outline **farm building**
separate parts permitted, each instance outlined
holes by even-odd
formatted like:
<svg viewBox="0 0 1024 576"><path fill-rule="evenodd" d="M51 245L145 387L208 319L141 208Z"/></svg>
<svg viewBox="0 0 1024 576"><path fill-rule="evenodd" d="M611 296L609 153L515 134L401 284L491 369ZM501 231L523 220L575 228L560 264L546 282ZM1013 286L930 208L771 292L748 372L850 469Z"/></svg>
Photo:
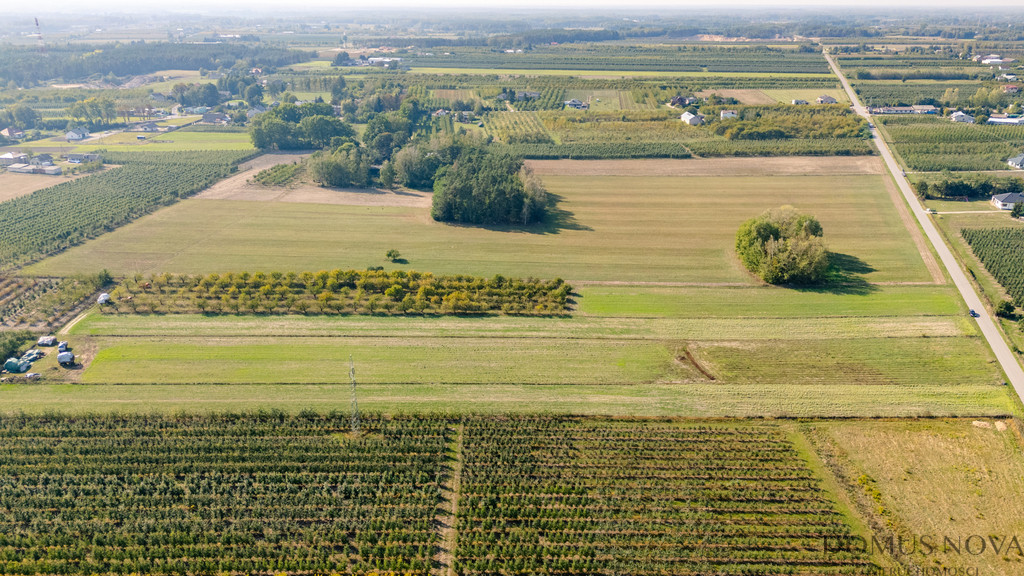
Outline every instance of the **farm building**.
<svg viewBox="0 0 1024 576"><path fill-rule="evenodd" d="M1017 125L1024 125L1024 117L1018 116L1009 116L1005 114L992 114L987 121L988 124Z"/></svg>
<svg viewBox="0 0 1024 576"><path fill-rule="evenodd" d="M1024 169L1024 153L1012 158L1007 161L1008 165L1014 168L1019 169Z"/></svg>
<svg viewBox="0 0 1024 576"><path fill-rule="evenodd" d="M574 98L563 102L566 107L577 109L584 109L588 107L584 102Z"/></svg>
<svg viewBox="0 0 1024 576"><path fill-rule="evenodd" d="M65 136L67 141L77 141L82 140L88 137L89 133L86 129L82 128L77 128L68 131Z"/></svg>
<svg viewBox="0 0 1024 576"><path fill-rule="evenodd" d="M159 128L155 122L150 121L146 122L139 123L131 127L131 131L146 132L158 132Z"/></svg>
<svg viewBox="0 0 1024 576"><path fill-rule="evenodd" d="M1003 210L1012 210L1016 204L1024 202L1024 195L1017 193L1008 193L992 196L991 203L996 207Z"/></svg>
<svg viewBox="0 0 1024 576"><path fill-rule="evenodd" d="M704 120L705 116L698 114L694 114L690 112L685 112L680 116L680 120L685 123L692 126L698 126L702 124Z"/></svg>
<svg viewBox="0 0 1024 576"><path fill-rule="evenodd" d="M952 113L950 117L952 122L974 124L976 119L972 116L964 112L958 110Z"/></svg>
<svg viewBox="0 0 1024 576"><path fill-rule="evenodd" d="M822 95L817 98L817 104L834 104L838 103L837 99L829 95Z"/></svg>
<svg viewBox="0 0 1024 576"><path fill-rule="evenodd" d="M868 109L871 114L938 114L938 109L932 105L914 105L912 106L893 106L873 107Z"/></svg>
<svg viewBox="0 0 1024 576"><path fill-rule="evenodd" d="M1003 86L1004 93L1011 94L1016 94L1020 92L1020 87L1016 85L1007 85Z"/></svg>
<svg viewBox="0 0 1024 576"><path fill-rule="evenodd" d="M12 173L20 173L31 174L35 168L29 164L25 163L16 163L7 166L7 170Z"/></svg>
<svg viewBox="0 0 1024 576"><path fill-rule="evenodd" d="M24 164L28 162L28 158L26 154L13 152L8 152L0 155L0 166L10 166L14 164Z"/></svg>
<svg viewBox="0 0 1024 576"><path fill-rule="evenodd" d="M795 99L790 103L793 105L809 105L809 102L806 100L799 99Z"/></svg>
<svg viewBox="0 0 1024 576"><path fill-rule="evenodd" d="M516 101L522 101L530 99L538 99L542 96L540 92L532 91L516 91L515 96Z"/></svg>
<svg viewBox="0 0 1024 576"><path fill-rule="evenodd" d="M52 165L53 161L52 155L46 153L42 153L34 156L30 159L29 163L35 166L47 166Z"/></svg>
<svg viewBox="0 0 1024 576"><path fill-rule="evenodd" d="M722 110L720 113L720 119L733 119L738 118L738 112L735 110Z"/></svg>

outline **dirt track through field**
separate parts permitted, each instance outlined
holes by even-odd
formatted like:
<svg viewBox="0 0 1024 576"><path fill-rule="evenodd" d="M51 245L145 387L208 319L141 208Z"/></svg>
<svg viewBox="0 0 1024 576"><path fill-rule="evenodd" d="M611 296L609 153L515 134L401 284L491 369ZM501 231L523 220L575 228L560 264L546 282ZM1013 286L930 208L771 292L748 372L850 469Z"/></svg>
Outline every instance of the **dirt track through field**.
<svg viewBox="0 0 1024 576"><path fill-rule="evenodd" d="M875 156L855 156L851 157L793 157L747 158L675 159L576 160L530 160L526 163L539 175L680 177L691 176L733 176L862 175L883 174L881 161Z"/></svg>

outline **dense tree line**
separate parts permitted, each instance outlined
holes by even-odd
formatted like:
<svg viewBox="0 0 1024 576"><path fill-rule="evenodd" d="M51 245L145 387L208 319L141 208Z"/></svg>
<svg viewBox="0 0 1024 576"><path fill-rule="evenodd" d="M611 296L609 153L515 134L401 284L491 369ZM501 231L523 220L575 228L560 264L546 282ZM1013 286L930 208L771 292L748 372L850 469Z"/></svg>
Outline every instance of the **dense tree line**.
<svg viewBox="0 0 1024 576"><path fill-rule="evenodd" d="M316 153L306 161L307 172L314 181L324 186L364 188L370 186L371 182L370 170L371 166L368 154L362 149L351 143L347 143L331 151L321 151Z"/></svg>
<svg viewBox="0 0 1024 576"><path fill-rule="evenodd" d="M770 284L807 284L820 282L825 279L829 263L829 253L824 242L821 224L812 216L798 213L792 206L785 206L779 209L769 210L743 223L737 232L736 249L741 260L747 269Z"/></svg>
<svg viewBox="0 0 1024 576"><path fill-rule="evenodd" d="M161 70L231 67L243 61L246 65L269 67L283 66L307 60L313 55L307 52L265 45L257 46L238 44L186 44L148 43L139 41L126 44L86 45L75 44L48 46L46 54L41 54L36 47L4 45L0 50L0 82L14 82L22 86L59 78L68 81L85 79L90 76L112 74L118 76L148 74Z"/></svg>
<svg viewBox="0 0 1024 576"><path fill-rule="evenodd" d="M945 177L940 180L932 181L922 180L914 184L916 193L922 199L934 198L943 199L982 199L1001 194L1010 193L1024 193L1024 181L1020 178L995 178L984 176L968 176L964 177Z"/></svg>

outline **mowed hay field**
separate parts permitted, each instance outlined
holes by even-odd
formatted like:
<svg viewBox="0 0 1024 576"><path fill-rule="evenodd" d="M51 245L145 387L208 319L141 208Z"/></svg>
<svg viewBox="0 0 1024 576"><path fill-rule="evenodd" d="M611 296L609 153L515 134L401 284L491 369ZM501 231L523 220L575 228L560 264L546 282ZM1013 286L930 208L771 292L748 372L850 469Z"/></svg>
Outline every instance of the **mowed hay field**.
<svg viewBox="0 0 1024 576"><path fill-rule="evenodd" d="M113 408L141 403L166 410L201 408L204 397L220 408L344 408L348 357L355 358L362 403L380 410L452 410L462 412L546 411L644 415L799 416L1007 415L1016 412L991 355L952 288L934 280L872 158L772 159L532 163L558 201L558 214L545 226L524 230L450 226L431 221L426 205L387 205L389 196L367 191L377 199L372 205L351 199L358 192L338 190L335 204L310 194L310 202L192 198L27 269L27 273L60 275L106 267L120 276L135 273L309 270L387 265L383 252L394 247L409 261L402 268L450 274L562 277L576 284L573 314L560 318L484 317L114 315L93 312L72 328L70 337L90 351L70 380L95 386L36 385L33 393L14 387L3 396L19 409ZM741 220L782 204L792 204L821 218L832 249L845 257L852 283L810 290L764 286L743 270L734 255L733 236ZM246 188L229 198L245 198Z"/></svg>
<svg viewBox="0 0 1024 576"><path fill-rule="evenodd" d="M945 568L995 576L1016 576L1024 571L1020 535L1024 529L1024 461L1018 421L964 420L818 422L805 427L805 432L856 501L860 512L869 518L875 536L881 543L896 535L905 542L903 564ZM921 544L923 535L929 535L934 548L926 554ZM944 539L949 538L953 547L943 547Z"/></svg>
<svg viewBox="0 0 1024 576"><path fill-rule="evenodd" d="M28 274L63 275L106 268L115 274L178 272L183 273L272 270L297 271L386 265L383 253L395 247L407 261L403 268L451 274L561 277L571 281L618 281L757 284L734 257L734 235L739 223L769 208L789 204L817 216L822 222L832 250L855 259L864 280L874 282L927 282L932 280L918 250L895 210L881 175L866 173L821 175L810 161L803 172L774 176L691 175L687 160L663 162L668 168L656 176L559 174L558 163L538 165L537 172L559 201L556 215L545 225L522 229L494 229L448 225L432 221L427 207L338 205L190 199L27 269ZM773 159L749 159L750 164L773 165ZM674 162L688 175L671 176ZM719 165L709 160L709 171Z"/></svg>

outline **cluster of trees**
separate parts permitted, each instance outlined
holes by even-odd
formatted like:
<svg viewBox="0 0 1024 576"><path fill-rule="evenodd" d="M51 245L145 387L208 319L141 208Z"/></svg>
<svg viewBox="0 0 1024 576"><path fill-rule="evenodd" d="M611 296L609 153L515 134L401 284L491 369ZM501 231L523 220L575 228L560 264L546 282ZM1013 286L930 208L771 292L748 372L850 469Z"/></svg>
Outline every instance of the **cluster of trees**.
<svg viewBox="0 0 1024 576"><path fill-rule="evenodd" d="M829 254L823 238L822 225L812 216L798 213L792 206L785 206L778 209L768 210L759 216L746 221L739 228L736 238L736 250L746 268L770 284L809 284L821 282L826 278L829 265Z"/></svg>
<svg viewBox="0 0 1024 576"><path fill-rule="evenodd" d="M36 128L41 116L38 112L24 103L18 103L0 111L0 127L14 126L24 130Z"/></svg>
<svg viewBox="0 0 1024 576"><path fill-rule="evenodd" d="M740 110L740 118L714 122L714 132L731 140L758 140L796 138L827 139L832 138L858 138L867 135L867 122L841 105L829 106L801 107L751 107Z"/></svg>
<svg viewBox="0 0 1024 576"><path fill-rule="evenodd" d="M964 107L968 106L978 109L988 108L993 109L1000 109L1007 106L1014 107L1007 112L1019 113L1021 108L1019 100L1013 102L1013 96L1005 92L1002 85L980 86L973 94L962 94L959 87L947 88L937 102L929 102L937 105L939 104L949 107Z"/></svg>
<svg viewBox="0 0 1024 576"><path fill-rule="evenodd" d="M371 185L371 165L369 156L364 149L358 147L351 143L346 143L332 151L321 151L314 154L306 162L306 171L314 181L324 186L365 188Z"/></svg>
<svg viewBox="0 0 1024 576"><path fill-rule="evenodd" d="M435 175L431 215L437 221L475 224L528 225L540 221L544 218L549 198L540 181L529 170L524 170L522 158L514 155L505 150L471 148L462 152L450 166L442 166Z"/></svg>
<svg viewBox="0 0 1024 576"><path fill-rule="evenodd" d="M355 133L351 126L334 115L334 110L331 105L321 102L315 102L299 105L285 103L263 114L258 115L251 121L249 131L253 143L257 148L287 150L334 147L338 147L353 141Z"/></svg>
<svg viewBox="0 0 1024 576"><path fill-rule="evenodd" d="M0 331L0 361L5 360L10 357L18 356L26 342L32 338L32 334L26 330L20 330L16 331Z"/></svg>
<svg viewBox="0 0 1024 576"><path fill-rule="evenodd" d="M935 198L940 199L972 199L989 198L995 195L1009 193L1024 193L1024 180L1017 178L996 178L980 175L978 176L962 176L958 177L946 176L939 180L932 181L922 180L914 184L917 197L923 199Z"/></svg>
<svg viewBox="0 0 1024 576"><path fill-rule="evenodd" d="M212 107L218 104L222 101L222 97L216 85L211 83L193 83L191 84L179 83L172 87L171 94L177 102L185 106L203 106Z"/></svg>

